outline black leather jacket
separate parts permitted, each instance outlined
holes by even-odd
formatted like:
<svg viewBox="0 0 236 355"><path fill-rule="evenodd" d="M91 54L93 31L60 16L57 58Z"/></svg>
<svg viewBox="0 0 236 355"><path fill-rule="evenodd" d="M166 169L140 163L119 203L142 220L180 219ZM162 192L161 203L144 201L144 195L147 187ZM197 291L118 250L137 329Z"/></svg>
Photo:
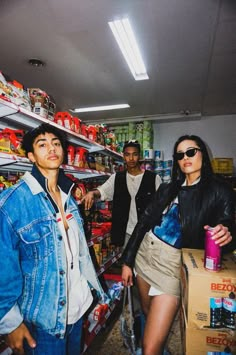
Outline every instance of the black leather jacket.
<svg viewBox="0 0 236 355"><path fill-rule="evenodd" d="M223 247L224 252L230 252L236 248L235 217L234 191L229 184L221 180L217 176L213 176L206 181L201 181L195 185L189 186L174 186L172 183L168 184L161 184L154 196L152 201L146 209L144 213L139 220L127 245L123 253L122 258L123 263L131 267L134 265L136 254L143 239L145 234L156 225L160 224L162 213L167 206L178 196L183 241L182 248L204 249L204 238L205 234L204 225L214 226L221 224L228 227L231 232L233 239L231 243Z"/></svg>

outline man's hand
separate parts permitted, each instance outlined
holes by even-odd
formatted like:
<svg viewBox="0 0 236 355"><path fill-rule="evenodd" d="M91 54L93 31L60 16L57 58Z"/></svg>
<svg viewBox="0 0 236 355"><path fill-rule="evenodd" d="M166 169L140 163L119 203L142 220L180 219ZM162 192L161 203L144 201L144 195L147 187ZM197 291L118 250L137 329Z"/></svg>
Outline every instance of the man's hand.
<svg viewBox="0 0 236 355"><path fill-rule="evenodd" d="M129 266L125 265L123 265L122 268L122 282L124 286L132 286L133 284L133 275L132 270Z"/></svg>
<svg viewBox="0 0 236 355"><path fill-rule="evenodd" d="M36 347L36 343L32 336L31 335L28 329L23 322L21 325L9 334L5 336L5 340L7 345L13 350L15 354L24 355L24 350L23 346L24 338L28 343L28 344L31 348L35 348Z"/></svg>
<svg viewBox="0 0 236 355"><path fill-rule="evenodd" d="M85 210L89 210L92 206L96 197L96 190L92 191L90 191L81 199L81 203L84 203Z"/></svg>

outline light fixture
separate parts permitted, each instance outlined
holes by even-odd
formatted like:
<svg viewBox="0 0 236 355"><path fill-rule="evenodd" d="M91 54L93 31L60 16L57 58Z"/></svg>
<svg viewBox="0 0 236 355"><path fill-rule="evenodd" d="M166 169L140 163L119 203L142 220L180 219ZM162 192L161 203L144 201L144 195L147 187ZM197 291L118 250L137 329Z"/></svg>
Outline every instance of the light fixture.
<svg viewBox="0 0 236 355"><path fill-rule="evenodd" d="M69 110L71 111L79 113L84 112L89 112L100 111L111 110L118 109L127 108L131 107L127 104L116 104L118 105L114 105L98 106L92 107L76 108L73 110Z"/></svg>
<svg viewBox="0 0 236 355"><path fill-rule="evenodd" d="M31 66L38 67L42 67L46 65L46 63L39 59L35 58L32 58L28 60L28 62Z"/></svg>
<svg viewBox="0 0 236 355"><path fill-rule="evenodd" d="M131 26L128 18L123 18L125 19L110 21L108 23L119 46L126 61L136 81L137 80L144 80L149 79L146 70L144 63L135 38L134 33Z"/></svg>
<svg viewBox="0 0 236 355"><path fill-rule="evenodd" d="M93 124L104 123L114 125L118 125L127 124L127 122L137 122L146 120L153 121L159 123L175 122L182 121L192 121L201 120L202 116L201 112L194 111L194 112L190 111L186 114L181 112L177 113L162 114L150 115L141 116L123 117L115 118L117 117L112 117L104 119L105 118L94 118L86 119L86 124Z"/></svg>

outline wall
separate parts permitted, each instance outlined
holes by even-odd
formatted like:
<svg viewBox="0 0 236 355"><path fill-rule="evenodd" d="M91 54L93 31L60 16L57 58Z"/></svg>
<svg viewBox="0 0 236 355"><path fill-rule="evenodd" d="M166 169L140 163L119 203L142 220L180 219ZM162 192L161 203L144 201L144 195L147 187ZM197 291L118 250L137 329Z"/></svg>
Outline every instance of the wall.
<svg viewBox="0 0 236 355"><path fill-rule="evenodd" d="M229 157L234 159L234 171L236 171L236 115L229 115L225 116L206 116L201 118L201 120L178 122L169 122L163 123L153 122L154 140L153 149L158 150L164 150L164 160L172 159L172 151L174 143L181 135L188 134L194 134L199 136L207 143L211 157Z"/></svg>

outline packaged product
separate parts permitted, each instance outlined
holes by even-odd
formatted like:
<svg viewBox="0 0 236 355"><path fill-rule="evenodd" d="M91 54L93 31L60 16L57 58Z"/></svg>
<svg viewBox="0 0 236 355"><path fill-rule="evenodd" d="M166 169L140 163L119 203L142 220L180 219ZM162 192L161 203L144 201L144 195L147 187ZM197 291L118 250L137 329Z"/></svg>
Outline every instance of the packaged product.
<svg viewBox="0 0 236 355"><path fill-rule="evenodd" d="M28 88L28 93L30 98L32 109L33 112L45 118L48 118L49 102L49 95L44 91L38 88Z"/></svg>
<svg viewBox="0 0 236 355"><path fill-rule="evenodd" d="M56 104L54 100L50 95L49 97L48 112L48 119L52 121L54 121L54 119L56 112Z"/></svg>
<svg viewBox="0 0 236 355"><path fill-rule="evenodd" d="M22 107L30 111L31 111L31 102L27 91L25 89L24 91L23 85L18 82L15 80L8 82L8 83L12 89L12 96L11 101L17 105Z"/></svg>
<svg viewBox="0 0 236 355"><path fill-rule="evenodd" d="M12 88L8 83L5 78L2 72L0 70L0 98L1 98L7 101L11 102L12 94Z"/></svg>

